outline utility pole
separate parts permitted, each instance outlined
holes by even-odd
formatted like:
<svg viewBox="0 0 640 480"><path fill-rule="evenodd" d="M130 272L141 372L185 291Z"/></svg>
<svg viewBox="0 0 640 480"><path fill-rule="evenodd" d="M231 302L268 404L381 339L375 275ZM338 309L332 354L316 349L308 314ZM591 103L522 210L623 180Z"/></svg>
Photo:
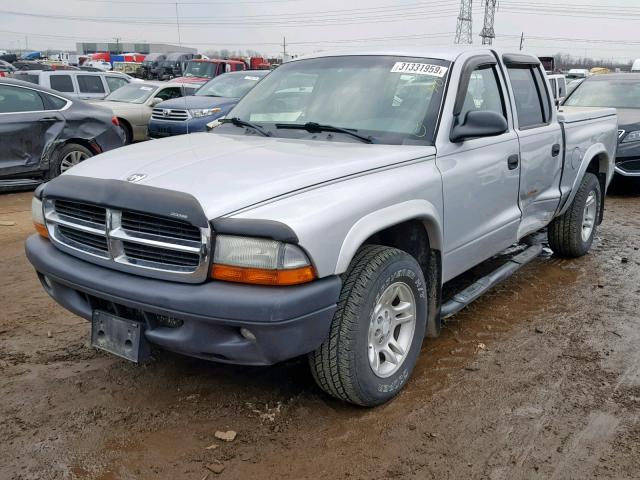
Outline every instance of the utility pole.
<svg viewBox="0 0 640 480"><path fill-rule="evenodd" d="M28 41L28 36L25 36L25 50L29 51L27 50L29 50Z"/></svg>
<svg viewBox="0 0 640 480"><path fill-rule="evenodd" d="M484 24L480 35L482 38L482 45L492 45L493 40L495 37L494 25L497 0L484 0L485 11L484 16Z"/></svg>
<svg viewBox="0 0 640 480"><path fill-rule="evenodd" d="M460 0L460 10L457 21L455 41L456 44L473 44L472 35L472 0Z"/></svg>
<svg viewBox="0 0 640 480"><path fill-rule="evenodd" d="M121 53L120 45L120 41L121 37L114 37L114 39L116 42L116 53L119 54Z"/></svg>
<svg viewBox="0 0 640 480"><path fill-rule="evenodd" d="M524 32L522 32L520 40L520 52L523 48L524 36Z"/></svg>
<svg viewBox="0 0 640 480"><path fill-rule="evenodd" d="M283 37L283 62L284 64L287 60L286 47L286 37Z"/></svg>
<svg viewBox="0 0 640 480"><path fill-rule="evenodd" d="M179 15L178 4L179 3L175 2L175 13L177 29L178 39L178 43L180 46L182 45L181 38L180 24L179 19Z"/></svg>

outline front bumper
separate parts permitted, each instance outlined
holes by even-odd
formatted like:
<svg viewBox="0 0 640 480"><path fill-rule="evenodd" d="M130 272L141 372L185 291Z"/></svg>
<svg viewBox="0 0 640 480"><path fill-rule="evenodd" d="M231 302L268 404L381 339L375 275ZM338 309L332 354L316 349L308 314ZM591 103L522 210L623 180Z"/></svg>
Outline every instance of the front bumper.
<svg viewBox="0 0 640 480"><path fill-rule="evenodd" d="M626 143L622 142L618 144L615 162L615 170L616 174L626 177L640 177L640 142L632 142Z"/></svg>
<svg viewBox="0 0 640 480"><path fill-rule="evenodd" d="M26 241L26 254L39 276L46 291L61 305L77 315L91 321L93 309L108 309L121 316L144 323L146 338L155 345L190 356L229 363L252 365L268 365L314 351L325 340L335 310L341 287L340 277L328 277L304 285L289 287L268 287L244 285L213 281L196 285L171 282L141 277L98 266L78 259L60 251L48 241L33 234ZM247 340L239 331L243 327L251 331L256 337L255 341Z"/></svg>
<svg viewBox="0 0 640 480"><path fill-rule="evenodd" d="M203 132L207 132L207 124L219 117L220 116L208 116L204 117L193 118L183 121L159 120L151 119L148 125L148 133L151 138L162 138L190 133Z"/></svg>

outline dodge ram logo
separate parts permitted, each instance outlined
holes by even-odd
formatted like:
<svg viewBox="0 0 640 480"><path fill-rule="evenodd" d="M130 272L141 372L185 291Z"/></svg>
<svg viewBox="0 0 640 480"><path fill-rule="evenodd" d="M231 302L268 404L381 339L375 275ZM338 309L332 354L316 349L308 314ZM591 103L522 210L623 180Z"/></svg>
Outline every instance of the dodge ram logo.
<svg viewBox="0 0 640 480"><path fill-rule="evenodd" d="M136 173L127 177L126 180L129 182L136 183L142 180L148 176L145 174L140 173Z"/></svg>

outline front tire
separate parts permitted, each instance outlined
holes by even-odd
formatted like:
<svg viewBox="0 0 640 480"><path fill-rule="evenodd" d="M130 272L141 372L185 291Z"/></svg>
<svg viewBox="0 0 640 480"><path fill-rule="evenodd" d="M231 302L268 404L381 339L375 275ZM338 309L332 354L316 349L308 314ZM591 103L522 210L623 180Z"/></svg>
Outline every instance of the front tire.
<svg viewBox="0 0 640 480"><path fill-rule="evenodd" d="M49 170L47 175L47 179L50 180L58 176L79 163L93 156L92 152L88 149L81 145L73 143L69 143L58 149L54 154L51 161Z"/></svg>
<svg viewBox="0 0 640 480"><path fill-rule="evenodd" d="M425 332L427 312L427 288L421 268L413 257L398 249L380 246L369 245L364 247L357 253L348 270L343 277L343 287L328 337L320 347L308 356L314 379L323 390L336 398L362 406L375 406L389 401L404 387L417 361Z"/></svg>
<svg viewBox="0 0 640 480"><path fill-rule="evenodd" d="M555 254L563 257L574 258L585 255L590 249L595 237L602 196L600 184L597 177L591 173L586 173L572 203L564 214L552 221L548 228L548 237L549 245Z"/></svg>

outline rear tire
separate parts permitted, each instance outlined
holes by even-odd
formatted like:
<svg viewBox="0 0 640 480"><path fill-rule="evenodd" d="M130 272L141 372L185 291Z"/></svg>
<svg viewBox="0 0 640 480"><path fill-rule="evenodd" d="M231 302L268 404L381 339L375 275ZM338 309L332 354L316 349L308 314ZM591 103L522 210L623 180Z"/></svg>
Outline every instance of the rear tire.
<svg viewBox="0 0 640 480"><path fill-rule="evenodd" d="M54 153L51 160L49 170L47 173L47 180L50 180L58 176L79 163L93 156L93 153L88 149L81 145L73 143L69 143L58 149Z"/></svg>
<svg viewBox="0 0 640 480"><path fill-rule="evenodd" d="M600 209L600 203L602 198L600 184L597 177L591 173L586 173L573 201L566 212L552 221L548 228L548 237L549 245L555 254L563 257L574 258L585 255L590 249L597 230L597 222Z"/></svg>
<svg viewBox="0 0 640 480"><path fill-rule="evenodd" d="M119 118L118 120L119 124L118 129L122 132L124 139L123 147L124 146L131 144L133 139L133 135L131 126L125 121Z"/></svg>
<svg viewBox="0 0 640 480"><path fill-rule="evenodd" d="M418 359L425 332L427 312L427 288L421 268L413 257L403 251L393 248L369 245L364 247L357 253L348 270L343 276L343 286L328 337L320 347L309 355L309 361L314 378L319 386L327 393L339 399L362 406L375 406L389 401L404 387Z"/></svg>

